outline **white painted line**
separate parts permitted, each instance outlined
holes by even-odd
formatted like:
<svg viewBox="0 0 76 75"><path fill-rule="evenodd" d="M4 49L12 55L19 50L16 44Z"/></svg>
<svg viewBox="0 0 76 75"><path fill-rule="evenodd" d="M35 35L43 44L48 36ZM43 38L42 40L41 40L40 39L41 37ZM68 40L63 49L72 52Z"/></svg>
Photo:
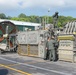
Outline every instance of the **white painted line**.
<svg viewBox="0 0 76 75"><path fill-rule="evenodd" d="M46 69L47 68L38 67L33 65L25 64L27 63L22 63L15 61L11 60L1 57L0 58L0 59L11 62L19 64L26 66L32 67L38 69L46 71L55 73L65 75L73 75L70 73L66 73L54 70Z"/></svg>

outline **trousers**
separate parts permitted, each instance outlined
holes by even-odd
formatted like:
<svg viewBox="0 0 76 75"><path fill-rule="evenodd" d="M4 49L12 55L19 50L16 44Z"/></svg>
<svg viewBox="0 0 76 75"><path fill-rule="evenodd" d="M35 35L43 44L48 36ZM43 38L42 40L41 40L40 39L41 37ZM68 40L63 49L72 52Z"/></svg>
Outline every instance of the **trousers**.
<svg viewBox="0 0 76 75"><path fill-rule="evenodd" d="M49 59L49 50L46 50L44 55L44 59L47 59L45 60Z"/></svg>
<svg viewBox="0 0 76 75"><path fill-rule="evenodd" d="M52 61L50 60L55 61L56 57L56 53L55 49L50 49L49 52L49 60Z"/></svg>

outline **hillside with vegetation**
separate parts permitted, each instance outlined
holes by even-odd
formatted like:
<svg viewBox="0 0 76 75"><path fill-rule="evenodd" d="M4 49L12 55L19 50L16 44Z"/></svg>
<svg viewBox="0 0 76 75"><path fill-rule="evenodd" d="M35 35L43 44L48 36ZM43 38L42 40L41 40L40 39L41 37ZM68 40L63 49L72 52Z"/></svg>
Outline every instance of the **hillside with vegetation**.
<svg viewBox="0 0 76 75"><path fill-rule="evenodd" d="M3 13L0 13L0 18L2 19L6 19L20 21L29 22L42 23L44 21L42 20L46 18L47 21L48 19L48 23L53 23L53 19L52 16L36 16L34 15L28 16L23 13L20 14L16 17L7 16ZM61 27L63 27L67 22L71 21L75 21L76 19L76 18L70 17L72 16L66 16L68 17L64 16L59 16L58 22L58 26Z"/></svg>

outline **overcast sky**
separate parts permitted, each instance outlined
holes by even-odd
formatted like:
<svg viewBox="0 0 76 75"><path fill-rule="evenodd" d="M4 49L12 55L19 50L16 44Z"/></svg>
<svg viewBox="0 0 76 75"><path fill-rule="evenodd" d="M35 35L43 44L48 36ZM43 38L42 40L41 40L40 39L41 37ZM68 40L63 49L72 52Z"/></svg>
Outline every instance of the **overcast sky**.
<svg viewBox="0 0 76 75"><path fill-rule="evenodd" d="M50 16L54 14L55 11L58 11L59 13L59 15L70 16L75 17L76 19L76 0L0 0L0 13L3 13L7 15L8 16L14 16L12 17L17 16L21 13L23 13L27 15L38 15L39 16L50 15ZM50 12L47 11L50 10Z"/></svg>

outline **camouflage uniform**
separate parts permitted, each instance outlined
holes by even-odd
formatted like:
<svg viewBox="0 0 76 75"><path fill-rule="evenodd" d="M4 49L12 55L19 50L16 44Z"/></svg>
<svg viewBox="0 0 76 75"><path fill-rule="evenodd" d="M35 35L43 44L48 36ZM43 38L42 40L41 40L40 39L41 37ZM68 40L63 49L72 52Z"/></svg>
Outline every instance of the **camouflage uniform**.
<svg viewBox="0 0 76 75"><path fill-rule="evenodd" d="M47 46L49 45L47 45L48 43L47 39L45 42L45 47L44 56L44 60L47 60L49 57L49 51ZM47 48L47 49L46 50L46 48Z"/></svg>
<svg viewBox="0 0 76 75"><path fill-rule="evenodd" d="M56 57L55 44L57 43L54 39L50 39L52 40L48 41L47 46L48 44L49 55L49 59L51 62L51 60L55 61Z"/></svg>

